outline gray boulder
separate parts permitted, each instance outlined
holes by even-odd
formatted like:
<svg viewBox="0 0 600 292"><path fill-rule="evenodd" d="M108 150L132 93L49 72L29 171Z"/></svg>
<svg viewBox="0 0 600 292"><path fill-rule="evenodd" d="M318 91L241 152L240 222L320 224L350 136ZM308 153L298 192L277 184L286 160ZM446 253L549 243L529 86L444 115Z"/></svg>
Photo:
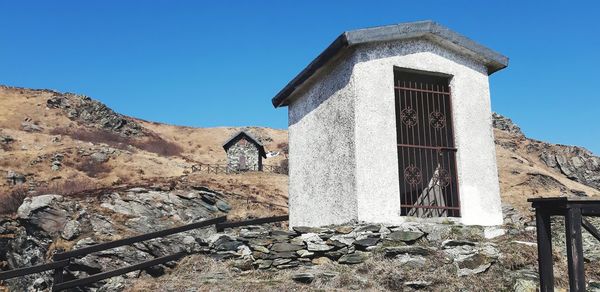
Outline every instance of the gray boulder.
<svg viewBox="0 0 600 292"><path fill-rule="evenodd" d="M279 252L295 252L299 250L304 249L304 246L287 243L274 243L271 248L272 251Z"/></svg>
<svg viewBox="0 0 600 292"><path fill-rule="evenodd" d="M98 163L103 163L108 161L109 160L109 156L105 153L100 152L96 152L92 154L91 153L90 157L92 160Z"/></svg>
<svg viewBox="0 0 600 292"><path fill-rule="evenodd" d="M460 258L455 261L455 263L458 269L458 276L467 276L477 274L484 272L492 265L493 261L488 257L479 253L478 253L465 257Z"/></svg>
<svg viewBox="0 0 600 292"><path fill-rule="evenodd" d="M412 245L414 246L406 246L390 247L386 247L384 250L384 256L387 257L394 257L398 255L404 254L415 255L427 256L431 254L433 251L432 249L420 246Z"/></svg>
<svg viewBox="0 0 600 292"><path fill-rule="evenodd" d="M294 273L291 278L295 281L300 283L309 284L313 281L315 277L314 274L308 273Z"/></svg>
<svg viewBox="0 0 600 292"><path fill-rule="evenodd" d="M424 236L424 233L419 231L407 231L401 230L403 231L395 231L388 234L385 237L386 240L395 241L409 242L413 242L419 239Z"/></svg>
<svg viewBox="0 0 600 292"><path fill-rule="evenodd" d="M80 232L80 223L76 220L70 220L68 221L67 221L61 234L61 237L66 240L72 240L78 236L79 236Z"/></svg>
<svg viewBox="0 0 600 292"><path fill-rule="evenodd" d="M364 262L368 256L364 253L360 252L356 252L352 254L346 254L339 258L338 263L343 264L358 264Z"/></svg>

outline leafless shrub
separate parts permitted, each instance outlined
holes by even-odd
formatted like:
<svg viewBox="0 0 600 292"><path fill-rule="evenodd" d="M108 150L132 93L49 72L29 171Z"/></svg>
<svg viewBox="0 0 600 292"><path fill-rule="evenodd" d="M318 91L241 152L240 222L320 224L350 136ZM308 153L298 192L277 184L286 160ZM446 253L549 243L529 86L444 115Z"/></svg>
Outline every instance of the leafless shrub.
<svg viewBox="0 0 600 292"><path fill-rule="evenodd" d="M183 150L180 146L174 143L165 140L157 135L152 135L148 139L136 140L132 140L132 145L139 149L149 152L155 153L162 156L177 156L181 154Z"/></svg>
<svg viewBox="0 0 600 292"><path fill-rule="evenodd" d="M289 174L289 162L288 158L286 158L282 160L279 165L280 167L280 173L285 174Z"/></svg>
<svg viewBox="0 0 600 292"><path fill-rule="evenodd" d="M5 151L11 151L13 149L11 144L0 143L0 149L1 149Z"/></svg>
<svg viewBox="0 0 600 292"><path fill-rule="evenodd" d="M126 150L130 139L121 135L104 130L96 129L91 130L78 128L73 129L61 128L53 128L55 129L50 130L50 135L63 135L71 137L73 139L83 141L85 142L100 143L106 144L114 148Z"/></svg>
<svg viewBox="0 0 600 292"><path fill-rule="evenodd" d="M512 244L512 246L507 246L503 256L500 261L500 264L507 269L512 270L517 270L529 266L537 264L537 251L536 247L527 246L523 245Z"/></svg>
<svg viewBox="0 0 600 292"><path fill-rule="evenodd" d="M121 150L127 150L131 146L136 148L163 156L178 156L184 151L179 145L165 140L161 137L153 133L147 134L147 137L141 138L133 138L125 136L105 130L99 129L84 129L78 128L74 129L60 128L56 128L49 131L53 135L65 135L77 140L95 143L102 143Z"/></svg>
<svg viewBox="0 0 600 292"><path fill-rule="evenodd" d="M99 187L96 183L88 179L80 179L70 179L65 181L55 182L49 184L45 186L40 187L36 189L36 194L40 195L47 194L57 194L65 196L77 195L78 194L86 191L93 190Z"/></svg>
<svg viewBox="0 0 600 292"><path fill-rule="evenodd" d="M289 147L288 143L283 142L278 144L277 145L276 147L281 150L284 155L288 155L289 153Z"/></svg>
<svg viewBox="0 0 600 292"><path fill-rule="evenodd" d="M8 214L16 212L19 207L23 202L23 200L27 197L29 190L26 186L22 185L13 187L9 192L5 194L0 196L0 214Z"/></svg>
<svg viewBox="0 0 600 292"><path fill-rule="evenodd" d="M101 162L98 162L92 159L86 158L88 159L84 159L78 163L72 166L80 171L84 172L88 176L94 178L98 178L103 174L111 172L112 168L108 165Z"/></svg>

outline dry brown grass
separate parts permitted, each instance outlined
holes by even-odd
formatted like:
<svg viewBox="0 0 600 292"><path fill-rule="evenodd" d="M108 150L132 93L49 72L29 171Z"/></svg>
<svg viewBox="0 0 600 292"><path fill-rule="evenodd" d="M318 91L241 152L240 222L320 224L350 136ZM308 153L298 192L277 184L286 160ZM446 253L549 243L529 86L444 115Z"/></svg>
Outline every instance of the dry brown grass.
<svg viewBox="0 0 600 292"><path fill-rule="evenodd" d="M0 149L7 152L10 151L14 150L13 149L12 143L8 143L8 144L1 143L0 145Z"/></svg>
<svg viewBox="0 0 600 292"><path fill-rule="evenodd" d="M154 123L141 120L136 120L146 128L168 141L176 141L178 145L182 147L183 151L181 155L192 161L199 163L212 164L222 164L226 163L226 154L221 145L235 133L243 129L251 132L255 137L263 139L266 151L274 151L283 152L283 147L287 146L287 131L275 129L259 127L251 127L247 128L235 127L199 128L186 127ZM283 154L276 157L265 159L264 163L270 165L279 165L280 160L285 159Z"/></svg>
<svg viewBox="0 0 600 292"><path fill-rule="evenodd" d="M161 156L167 156L165 157L174 156L179 156L183 152L183 148L175 143L169 142L158 136L152 136L149 138L143 138L140 140L134 140L130 144L137 148L148 152L155 153Z"/></svg>
<svg viewBox="0 0 600 292"><path fill-rule="evenodd" d="M177 156L181 154L183 150L182 147L175 143L167 141L158 135L153 133L146 133L146 137L137 138L127 137L116 133L101 129L91 128L68 128L60 127L49 130L51 135L63 135L68 136L75 140L94 143L100 143L105 144L117 149L126 150L130 149L131 146L147 152L154 153L163 156Z"/></svg>
<svg viewBox="0 0 600 292"><path fill-rule="evenodd" d="M593 280L600 281L600 264L599 260L594 262L586 262L584 266L585 267L586 275L586 279L589 280Z"/></svg>
<svg viewBox="0 0 600 292"><path fill-rule="evenodd" d="M225 193L227 200L233 208L227 216L233 220L264 217L287 214L287 182L288 178L286 175L260 172L246 172L238 174L217 174L195 173L190 175L188 178L190 185L202 185L220 192Z"/></svg>
<svg viewBox="0 0 600 292"><path fill-rule="evenodd" d="M94 143L100 143L108 145L114 148L125 150L128 148L129 143L130 139L128 137L124 137L116 133L110 132L105 130L92 128L85 128L60 127L54 128L48 132L52 135L60 135L67 136L75 140Z"/></svg>
<svg viewBox="0 0 600 292"><path fill-rule="evenodd" d="M28 195L29 190L26 185L19 185L13 187L5 193L0 195L0 214L10 214L16 212L19 207L23 202Z"/></svg>
<svg viewBox="0 0 600 292"><path fill-rule="evenodd" d="M50 260L55 252L59 252L68 251L73 249L73 247L76 243L75 241L71 241L65 240L60 237L54 239L48 248L47 252L46 253L46 257L49 261Z"/></svg>
<svg viewBox="0 0 600 292"><path fill-rule="evenodd" d="M539 158L539 152L529 150L533 142L528 140L521 140L517 137L505 132L498 130L494 130L494 135L497 143L515 143L515 149L513 150L497 145L496 150L502 201L510 204L526 214L532 214L529 210L530 205L527 201L528 198L535 197L543 197L560 196L572 189L584 191L590 196L595 197L600 197L600 190L589 187L569 179L562 174L546 166L543 161Z"/></svg>
<svg viewBox="0 0 600 292"><path fill-rule="evenodd" d="M64 181L59 181L53 182L43 186L37 188L35 192L39 195L50 194L56 194L66 196L71 196L79 194L87 191L96 189L100 187L97 183L90 179L84 178L75 178Z"/></svg>
<svg viewBox="0 0 600 292"><path fill-rule="evenodd" d="M282 160L281 161L279 165L281 169L282 174L289 174L289 160L286 158Z"/></svg>
<svg viewBox="0 0 600 292"><path fill-rule="evenodd" d="M71 166L80 171L85 173L88 177L95 178L100 178L104 175L109 173L112 171L112 167L104 163L98 162L94 160L89 158L84 158L86 159L82 159L75 164Z"/></svg>
<svg viewBox="0 0 600 292"><path fill-rule="evenodd" d="M501 257L499 263L505 268L509 270L518 270L524 268L528 266L535 266L537 263L537 247L514 243L509 242L502 246L503 257Z"/></svg>
<svg viewBox="0 0 600 292"><path fill-rule="evenodd" d="M380 254L375 254L362 264L354 265L341 265L334 263L324 265L288 270L276 270L268 271L254 270L246 272L236 272L231 269L232 262L219 262L203 256L198 255L188 257L166 275L159 278L146 278L133 281L128 291L143 291L160 290L168 287L173 291L402 291L409 290L403 284L408 281L424 281L432 283L425 291L511 291L513 283L512 279L501 266L495 264L484 273L471 276L457 277L455 265L451 264L444 264L434 256L430 257L425 266L421 267L408 267L401 264L398 260L385 258ZM299 284L290 279L292 275L300 272L308 272L317 276L311 284ZM329 273L334 276L326 277L322 273Z"/></svg>

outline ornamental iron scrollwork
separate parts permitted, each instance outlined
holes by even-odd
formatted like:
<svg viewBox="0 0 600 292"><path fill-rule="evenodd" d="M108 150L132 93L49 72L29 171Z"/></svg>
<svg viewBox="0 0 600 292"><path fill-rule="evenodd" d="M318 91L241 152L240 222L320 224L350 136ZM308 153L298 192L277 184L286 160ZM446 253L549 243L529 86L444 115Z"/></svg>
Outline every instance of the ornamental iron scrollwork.
<svg viewBox="0 0 600 292"><path fill-rule="evenodd" d="M442 168L440 168L434 173L433 178L433 180L434 184L439 186L443 188L447 187L450 183L451 181L451 177L448 171Z"/></svg>
<svg viewBox="0 0 600 292"><path fill-rule="evenodd" d="M417 112L413 109L409 107L404 109L403 109L400 114L401 121L407 126L410 127L417 125L418 121L417 116Z"/></svg>
<svg viewBox="0 0 600 292"><path fill-rule="evenodd" d="M404 169L404 178L407 183L412 186L416 185L420 183L422 179L422 174L421 170L417 167L411 164L409 166Z"/></svg>
<svg viewBox="0 0 600 292"><path fill-rule="evenodd" d="M440 112L436 111L429 113L429 122L432 127L438 129L444 128L446 124L446 118L444 114Z"/></svg>

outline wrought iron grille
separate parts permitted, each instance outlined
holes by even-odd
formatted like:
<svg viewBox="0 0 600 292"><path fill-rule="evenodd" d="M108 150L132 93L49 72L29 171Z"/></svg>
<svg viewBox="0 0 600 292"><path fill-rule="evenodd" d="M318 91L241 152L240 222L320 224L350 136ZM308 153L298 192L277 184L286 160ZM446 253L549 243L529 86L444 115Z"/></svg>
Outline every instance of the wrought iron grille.
<svg viewBox="0 0 600 292"><path fill-rule="evenodd" d="M429 217L456 217L460 216L459 194L456 171L456 149L454 145L450 92L448 84L449 78L445 77L433 76L397 70L395 74L395 86L398 159L400 182L401 215L406 216Z"/></svg>

